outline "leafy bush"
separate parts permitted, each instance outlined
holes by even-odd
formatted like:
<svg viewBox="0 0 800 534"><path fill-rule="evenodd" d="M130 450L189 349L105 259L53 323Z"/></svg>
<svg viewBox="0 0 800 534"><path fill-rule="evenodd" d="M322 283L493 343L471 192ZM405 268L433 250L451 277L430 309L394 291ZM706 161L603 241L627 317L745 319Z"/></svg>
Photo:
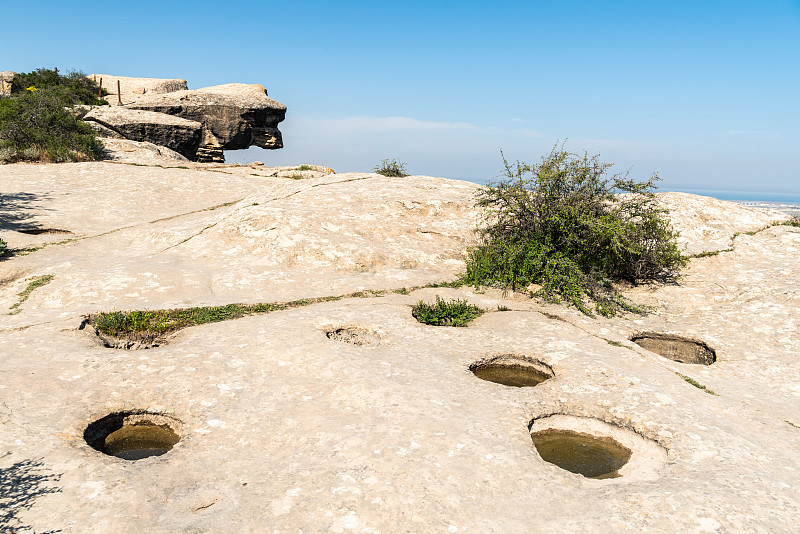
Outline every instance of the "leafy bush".
<svg viewBox="0 0 800 534"><path fill-rule="evenodd" d="M389 177L405 177L410 175L406 171L405 164L393 159L392 160L384 159L380 164L375 166L374 172Z"/></svg>
<svg viewBox="0 0 800 534"><path fill-rule="evenodd" d="M55 86L48 88L28 91L24 94L0 99L0 162L11 162L25 160L55 162L95 160L101 155L102 147L91 127L68 110L75 101L75 97L67 88Z"/></svg>
<svg viewBox="0 0 800 534"><path fill-rule="evenodd" d="M484 209L484 225L480 230L480 244L469 251L464 282L476 285L485 284L516 290L534 284L541 287L533 294L551 302L565 301L574 305L584 314L593 315L586 301L594 301L595 312L611 317L621 310L640 312L644 310L626 300L612 283L618 281L636 282L674 277L689 260L680 254L676 241L676 235L665 218L666 210L657 206L653 190L658 177L656 173L646 182L637 182L628 178L629 173L606 175L612 164L600 162L599 155L569 153L557 145L537 165L518 162L511 164L504 158L505 178L478 191L476 204Z"/></svg>
<svg viewBox="0 0 800 534"><path fill-rule="evenodd" d="M437 296L435 305L431 305L427 304L423 301L419 301L416 305L412 307L412 316L422 323L437 326L446 326L465 327L474 319L484 313L484 310L474 305L470 305L466 300L454 300L447 302Z"/></svg>
<svg viewBox="0 0 800 534"><path fill-rule="evenodd" d="M63 94L69 101L68 105L78 104L95 105L103 105L108 103L104 100L98 99L98 84L86 77L85 73L78 71L71 71L66 75L60 75L54 70L40 68L33 72L16 74L12 81L11 94L25 94L31 86L41 90L57 87L64 89ZM109 93L104 88L103 95Z"/></svg>

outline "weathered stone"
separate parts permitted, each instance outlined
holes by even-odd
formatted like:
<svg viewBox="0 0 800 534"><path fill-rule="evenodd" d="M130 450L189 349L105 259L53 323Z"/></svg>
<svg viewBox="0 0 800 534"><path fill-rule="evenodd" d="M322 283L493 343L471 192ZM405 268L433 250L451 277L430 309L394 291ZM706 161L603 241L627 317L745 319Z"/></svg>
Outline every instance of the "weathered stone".
<svg viewBox="0 0 800 534"><path fill-rule="evenodd" d="M201 141L202 127L200 123L167 114L119 107L100 106L94 108L84 116L84 121L97 123L119 134L126 139L149 142L171 149L190 159L194 159Z"/></svg>
<svg viewBox="0 0 800 534"><path fill-rule="evenodd" d="M187 158L176 152L166 147L160 146L147 142L140 142L119 138L103 138L102 142L104 146L104 159L109 161L123 163L132 163L140 165L174 165L178 162L182 165L189 162ZM89 122L94 127L105 128L97 123Z"/></svg>
<svg viewBox="0 0 800 534"><path fill-rule="evenodd" d="M265 176L271 169L191 164L179 169L96 163L0 166L0 235L13 248L38 248L0 261L0 477L10 491L0 494L0 530L86 532L536 532L795 532L800 514L797 475L800 470L800 359L799 229L781 225L748 235L787 216L679 193L658 196L672 207L677 229L694 240L691 250L734 249L693 260L683 277L671 284L640 286L625 291L635 302L654 306L652 313L604 319L495 289L433 287L409 292L400 288L448 280L464 269L464 253L475 241L474 184L431 177L388 178L365 172L296 180ZM104 347L81 326L84 313L304 299L373 289L387 291L379 297L342 299L181 330L159 347L132 353ZM110 414L169 418L179 441L165 455L131 462L98 452L85 432ZM615 441L632 453L616 479L592 480L545 462L531 438L551 430ZM519 389L481 380L468 371L470 364L500 355L515 355L539 362L555 376L534 387ZM716 361L709 366L678 363L628 341L644 331L699 339L715 350ZM411 305L440 298L465 300L488 310L466 328L425 326L411 316ZM14 230L21 224L72 230L71 237L23 234ZM7 316L34 276L55 276Z"/></svg>
<svg viewBox="0 0 800 534"><path fill-rule="evenodd" d="M102 87L110 93L106 98L110 105L114 106L118 105L120 99L117 93L117 83L119 81L120 95L123 105L128 104L133 102L145 94L152 93L159 94L188 89L186 80L178 79L140 78L133 77L117 76L105 74L92 74L87 76L99 84L102 78Z"/></svg>
<svg viewBox="0 0 800 534"><path fill-rule="evenodd" d="M5 95L9 95L11 92L11 83L14 77L18 73L11 71L2 71L0 74L0 96Z"/></svg>
<svg viewBox="0 0 800 534"><path fill-rule="evenodd" d="M285 118L286 106L269 98L264 86L232 83L195 90L179 91L163 94L145 94L128 107L135 109L148 110L177 116L202 123L204 128L212 134L220 147L224 150L244 149L254 145L264 148L273 149L283 148L281 134L277 126ZM211 142L205 141L202 146L212 146Z"/></svg>

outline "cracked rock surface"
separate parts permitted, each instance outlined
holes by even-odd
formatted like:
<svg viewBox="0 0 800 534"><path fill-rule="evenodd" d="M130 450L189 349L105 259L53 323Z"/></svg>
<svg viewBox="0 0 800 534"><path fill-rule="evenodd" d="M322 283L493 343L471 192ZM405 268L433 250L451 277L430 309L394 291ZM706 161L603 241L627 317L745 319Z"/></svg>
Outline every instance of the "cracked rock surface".
<svg viewBox="0 0 800 534"><path fill-rule="evenodd" d="M800 340L800 229L781 225L786 215L690 195L661 194L689 253L733 249L697 259L676 284L632 287L625 294L654 312L608 319L586 317L574 310L491 289L433 288L391 292L452 279L460 272L480 214L472 207L475 184L432 177L389 178L367 173L309 174L307 179L287 179L276 169L149 159L135 166L119 162L0 166L0 235L16 252L0 264L0 531L166 532L793 532L800 520L800 365L797 350ZM106 349L80 327L83 314L104 311L283 301L345 294L363 290L389 290L379 297L345 299L180 330L159 347L143 350ZM529 425L552 414L568 415L577 429L587 417L611 424L656 446L658 462L636 455L620 479L591 480L542 461L531 440ZM93 450L82 437L86 426L106 414L142 409L181 421L181 439L167 455L127 462ZM513 388L478 379L468 369L473 362L501 354L528 356L551 366L554 376L535 387ZM700 338L716 351L717 361L709 366L676 363L628 341L644 330ZM413 303L438 297L466 299L489 311L465 328L423 326L410 316ZM327 335L339 329L372 333L380 343L346 344ZM7 315L31 280L46 274L54 277ZM71 233L21 233L30 227Z"/></svg>

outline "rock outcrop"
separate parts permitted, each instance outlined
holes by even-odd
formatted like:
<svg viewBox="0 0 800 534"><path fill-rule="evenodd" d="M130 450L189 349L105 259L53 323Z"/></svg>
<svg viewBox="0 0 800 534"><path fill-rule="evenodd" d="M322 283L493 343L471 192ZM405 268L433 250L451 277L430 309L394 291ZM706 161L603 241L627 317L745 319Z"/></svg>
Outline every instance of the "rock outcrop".
<svg viewBox="0 0 800 534"><path fill-rule="evenodd" d="M89 76L99 82L102 77L104 87L114 93L106 98L113 107L117 107L119 100L128 112L113 110L94 111L85 117L111 131L96 127L101 135L116 137L114 132L128 139L162 145L181 153L189 159L201 162L224 162L224 151L243 149L253 146L270 149L278 149L284 147L278 124L285 119L286 106L268 97L266 89L262 85L233 83L188 91L185 80L145 78L131 78L97 74ZM187 122L168 121L164 115L182 119ZM117 97L116 81L120 81L120 93ZM195 132L197 123L201 127Z"/></svg>
<svg viewBox="0 0 800 534"><path fill-rule="evenodd" d="M256 146L268 149L277 149L283 147L281 134L277 126L285 118L286 106L268 97L266 89L262 85L232 83L194 90L179 91L162 94L145 94L128 107L130 108L164 113L199 122L210 135L203 140L203 147L218 147L224 150L235 150Z"/></svg>
<svg viewBox="0 0 800 534"><path fill-rule="evenodd" d="M104 74L92 74L87 76L98 83L102 83L102 87L110 93L106 98L110 105L117 106L121 100L123 105L131 103L145 94L159 94L188 89L186 80L180 79L143 78L119 76Z"/></svg>
<svg viewBox="0 0 800 534"><path fill-rule="evenodd" d="M198 122L163 113L116 107L101 106L93 109L83 117L85 121L97 123L128 140L148 142L174 150L188 159L195 158L201 141L202 125Z"/></svg>

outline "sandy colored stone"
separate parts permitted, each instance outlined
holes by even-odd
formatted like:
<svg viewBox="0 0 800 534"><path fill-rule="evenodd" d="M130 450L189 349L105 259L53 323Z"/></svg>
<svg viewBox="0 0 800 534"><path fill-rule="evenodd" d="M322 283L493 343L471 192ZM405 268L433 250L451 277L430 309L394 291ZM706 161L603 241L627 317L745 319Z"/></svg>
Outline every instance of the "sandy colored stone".
<svg viewBox="0 0 800 534"><path fill-rule="evenodd" d="M123 104L129 104L146 94L151 93L159 94L188 89L186 80L180 79L170 79L148 78L130 77L105 74L91 74L87 76L98 83L102 80L102 87L110 93L106 98L110 105L115 106L119 104L120 96ZM120 94L117 93L118 89L117 81L119 82Z"/></svg>
<svg viewBox="0 0 800 534"><path fill-rule="evenodd" d="M213 140L203 140L203 146L218 146L225 150L243 149L253 146L271 149L283 148L281 133L278 129L278 124L285 119L286 106L268 97L264 86L257 84L230 83L193 90L186 90L160 94L146 93L129 106L132 108L170 114L201 123L208 132L213 135Z"/></svg>
<svg viewBox="0 0 800 534"><path fill-rule="evenodd" d="M162 146L179 153L186 158L194 158L201 141L202 124L166 114L120 107L100 106L94 108L84 116L84 121L100 124L127 139L142 142L147 142Z"/></svg>
<svg viewBox="0 0 800 534"><path fill-rule="evenodd" d="M800 229L778 225L751 235L744 234L784 220L784 215L682 194L663 195L690 250L734 250L697 259L677 283L630 288L631 299L654 307L650 315L602 319L495 290L432 288L374 298L352 298L182 330L157 349L131 351L102 348L80 324L84 313L120 309L276 301L341 294L361 289L389 289L451 279L461 270L479 214L472 206L475 184L432 177L391 178L351 172L296 181L271 175L268 168L189 164L185 170L109 163L0 166L0 236L13 248L53 242L39 251L0 262L0 310L8 310L32 277L53 273L53 281L32 293L16 315L0 315L0 481L25 493L0 492L0 530L28 526L38 532L473 532L792 532L800 520L799 331ZM531 440L530 430L553 414L572 416L565 423L619 429L636 455L620 479L590 480L540 460ZM181 440L166 455L128 463L88 447L81 434L89 423L114 411L144 409L180 420ZM529 356L551 367L555 376L533 388L510 388L476 378L468 369L471 363L502 354ZM627 341L640 331L660 331L700 338L716 350L717 362L710 366L678 364ZM411 305L438 297L465 299L489 311L464 328L422 326L411 315ZM74 240L60 245L54 236L20 234L24 224L72 231ZM340 328L370 334L371 343L355 344L327 336ZM686 375L718 394L714 396L685 382Z"/></svg>

